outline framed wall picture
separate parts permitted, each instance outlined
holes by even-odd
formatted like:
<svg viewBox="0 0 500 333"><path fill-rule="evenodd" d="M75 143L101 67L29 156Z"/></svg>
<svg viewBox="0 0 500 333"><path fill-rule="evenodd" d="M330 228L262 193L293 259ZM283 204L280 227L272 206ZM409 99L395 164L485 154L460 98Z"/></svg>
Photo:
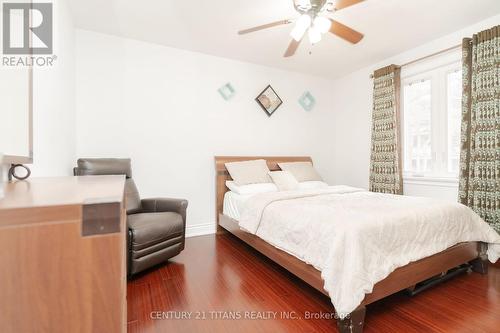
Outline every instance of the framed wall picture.
<svg viewBox="0 0 500 333"><path fill-rule="evenodd" d="M281 99L270 85L269 85L257 96L256 100L257 102L267 114L269 116L271 116L279 107L282 103L283 103Z"/></svg>

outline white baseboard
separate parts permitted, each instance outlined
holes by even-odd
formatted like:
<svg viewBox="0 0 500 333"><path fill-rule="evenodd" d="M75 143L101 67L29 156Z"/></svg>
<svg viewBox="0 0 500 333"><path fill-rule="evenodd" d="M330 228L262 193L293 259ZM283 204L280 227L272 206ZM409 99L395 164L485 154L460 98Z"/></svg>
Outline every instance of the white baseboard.
<svg viewBox="0 0 500 333"><path fill-rule="evenodd" d="M216 232L216 226L215 222L212 223L200 224L189 226L186 227L186 237L192 237L204 235L215 234Z"/></svg>

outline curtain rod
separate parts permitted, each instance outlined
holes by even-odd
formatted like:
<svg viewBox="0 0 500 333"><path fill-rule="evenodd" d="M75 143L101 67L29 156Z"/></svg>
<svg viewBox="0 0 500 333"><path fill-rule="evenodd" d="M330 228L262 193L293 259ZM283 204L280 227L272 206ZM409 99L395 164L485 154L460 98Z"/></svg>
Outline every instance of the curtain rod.
<svg viewBox="0 0 500 333"><path fill-rule="evenodd" d="M462 47L462 44L459 44L439 51L416 59L408 62L399 66L400 67L404 67L421 61L438 55ZM370 78L374 78L373 74L370 74Z"/></svg>

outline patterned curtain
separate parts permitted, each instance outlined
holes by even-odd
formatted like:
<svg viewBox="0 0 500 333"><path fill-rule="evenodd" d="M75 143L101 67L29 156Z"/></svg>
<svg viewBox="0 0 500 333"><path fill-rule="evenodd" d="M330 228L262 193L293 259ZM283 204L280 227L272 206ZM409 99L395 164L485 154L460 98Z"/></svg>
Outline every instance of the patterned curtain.
<svg viewBox="0 0 500 333"><path fill-rule="evenodd" d="M460 168L459 195L459 201L473 209L500 234L500 25L463 40L462 54L463 68L463 89Z"/></svg>
<svg viewBox="0 0 500 333"><path fill-rule="evenodd" d="M370 165L370 191L395 194L402 194L403 191L401 162L400 131L399 116L400 118L400 68L394 64L375 71L374 76L372 123L371 158Z"/></svg>

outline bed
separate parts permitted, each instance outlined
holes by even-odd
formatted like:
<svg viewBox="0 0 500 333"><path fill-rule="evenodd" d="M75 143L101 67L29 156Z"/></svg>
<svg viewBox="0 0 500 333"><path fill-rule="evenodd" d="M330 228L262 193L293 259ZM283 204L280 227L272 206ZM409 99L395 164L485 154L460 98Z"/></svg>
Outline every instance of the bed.
<svg viewBox="0 0 500 333"><path fill-rule="evenodd" d="M474 271L486 275L488 266L486 253L487 247L485 243L473 241L466 241L452 246L440 252L416 261L411 262L394 270L386 277L375 284L371 293L365 295L361 303L349 315L338 318L337 323L340 332L362 332L366 310L365 306L387 296L399 291L407 289L411 292L419 282L433 278L460 266L470 268ZM299 259L295 256L272 245L253 233L242 230L236 217L242 212L238 209L240 199L226 200L226 208L224 201L228 189L225 184L231 178L224 163L257 159L265 159L270 171L279 170L278 163L287 162L312 162L311 157L267 157L245 156L234 157L216 156L215 160L216 172L216 210L218 225L218 232L229 232L302 280L320 292L328 296L331 296L324 288L325 284L320 271L311 265ZM224 215L223 211L227 212L231 210L236 213ZM227 203L232 201L232 205Z"/></svg>

